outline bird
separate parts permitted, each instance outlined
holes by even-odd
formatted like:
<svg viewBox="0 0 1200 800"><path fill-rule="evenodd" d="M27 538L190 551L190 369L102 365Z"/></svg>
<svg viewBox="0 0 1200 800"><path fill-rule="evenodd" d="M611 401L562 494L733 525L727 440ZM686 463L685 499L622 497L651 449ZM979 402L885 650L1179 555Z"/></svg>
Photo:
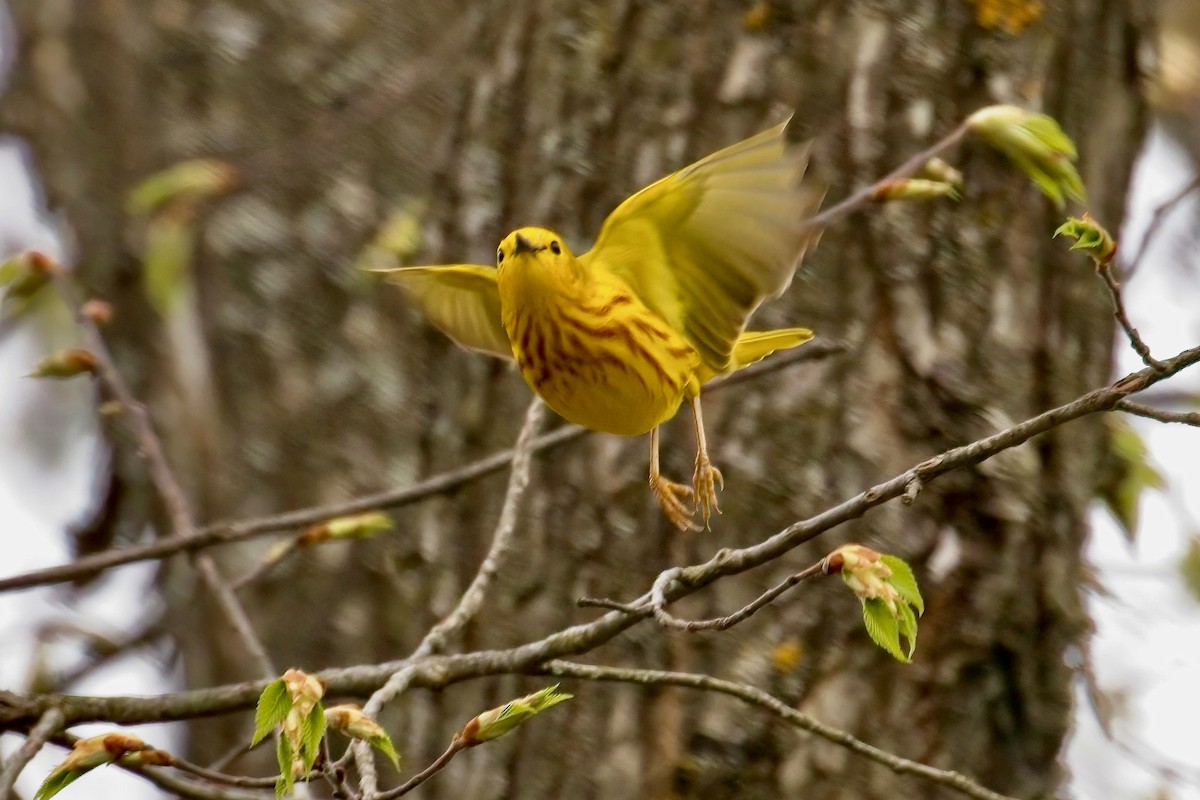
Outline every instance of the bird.
<svg viewBox="0 0 1200 800"><path fill-rule="evenodd" d="M812 222L822 195L804 180L809 147L788 142L785 133L789 120L711 154L639 190L619 204L604 221L591 249L577 257L558 233L542 227L518 227L499 242L495 265L465 264L402 267L377 271L406 291L429 320L461 346L515 362L528 386L560 417L593 430L627 436L650 434L649 485L667 518L681 530L709 529L712 512L721 513L716 489L725 487L722 472L710 461L701 408L702 386L708 381L810 340L813 331L802 327L747 332L746 323L760 304L783 293L819 230ZM686 404L691 406L697 447L692 484L670 481L659 470L659 428Z"/></svg>

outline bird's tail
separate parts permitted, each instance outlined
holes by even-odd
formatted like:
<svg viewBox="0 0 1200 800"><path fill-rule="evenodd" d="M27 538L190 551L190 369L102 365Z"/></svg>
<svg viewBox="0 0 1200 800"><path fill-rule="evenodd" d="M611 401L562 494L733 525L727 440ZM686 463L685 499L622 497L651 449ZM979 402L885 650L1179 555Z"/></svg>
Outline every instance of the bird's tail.
<svg viewBox="0 0 1200 800"><path fill-rule="evenodd" d="M724 371L727 375L757 362L777 351L789 349L800 345L812 339L814 333L808 328L788 328L769 331L747 331L742 333L734 345L730 363ZM702 383L712 378L715 374L703 375Z"/></svg>

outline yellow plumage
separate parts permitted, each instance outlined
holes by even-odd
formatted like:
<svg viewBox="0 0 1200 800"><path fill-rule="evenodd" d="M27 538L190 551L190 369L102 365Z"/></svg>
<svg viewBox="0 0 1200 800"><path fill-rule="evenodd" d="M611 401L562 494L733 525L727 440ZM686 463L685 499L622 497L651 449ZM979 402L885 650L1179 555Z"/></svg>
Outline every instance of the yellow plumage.
<svg viewBox="0 0 1200 800"><path fill-rule="evenodd" d="M652 432L651 487L670 518L685 528L698 508L707 524L721 474L708 460L699 401L702 383L812 338L807 328L745 333L746 320L763 301L784 291L815 231L805 223L818 206L819 195L800 187L807 153L783 140L785 123L713 154L657 182L626 199L606 220L594 247L577 258L554 231L525 227L506 236L497 250L497 269L473 264L387 270L388 279L406 288L434 323L461 345L515 361L532 389L564 418L595 430L624 435ZM658 471L658 426L673 416L685 399L692 401L699 447L692 487L665 480Z"/></svg>

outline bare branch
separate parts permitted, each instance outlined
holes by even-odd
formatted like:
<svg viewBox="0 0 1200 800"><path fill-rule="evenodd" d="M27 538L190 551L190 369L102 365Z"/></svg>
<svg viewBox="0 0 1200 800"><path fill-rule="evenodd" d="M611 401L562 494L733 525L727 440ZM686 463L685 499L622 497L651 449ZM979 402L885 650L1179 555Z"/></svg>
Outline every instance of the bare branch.
<svg viewBox="0 0 1200 800"><path fill-rule="evenodd" d="M836 204L818 213L807 222L808 227L827 228L855 212L872 204L881 188L890 182L909 177L917 173L930 161L960 143L970 132L969 123L965 121L952 132L927 149L913 156L891 172Z"/></svg>
<svg viewBox="0 0 1200 800"><path fill-rule="evenodd" d="M198 765L172 755L171 766L211 782L242 788L257 788L274 789L278 776L263 777L241 776L233 775Z"/></svg>
<svg viewBox="0 0 1200 800"><path fill-rule="evenodd" d="M807 580L824 574L824 559L802 571L788 576L785 580L768 590L750 603L732 614L722 617L703 620L683 620L675 617L656 605L652 608L656 620L665 627L690 632L705 630L725 630L745 620L795 586Z"/></svg>
<svg viewBox="0 0 1200 800"><path fill-rule="evenodd" d="M150 617L141 622L119 642L109 644L103 647L93 644L88 648L93 652L88 659L61 673L52 675L50 682L51 691L56 692L64 691L94 671L131 652L150 645L165 634L163 623L163 613L161 609L153 612Z"/></svg>
<svg viewBox="0 0 1200 800"><path fill-rule="evenodd" d="M467 624L481 608L487 591L507 554L511 549L516 527L517 513L529 481L532 457L531 445L545 418L545 405L536 397L530 404L513 450L512 470L490 549L472 581L451 613L434 625L408 659L409 664L439 651L451 635ZM377 717L383 706L408 688L411 677L411 670L406 665L391 676L381 689L373 693L363 710L371 718ZM370 799L377 793L373 750L368 746L354 746L352 750L361 776L364 795ZM447 750L446 762L454 754Z"/></svg>
<svg viewBox="0 0 1200 800"><path fill-rule="evenodd" d="M1124 305L1120 284L1113 275L1111 262L1097 263L1097 273L1104 281L1114 305L1114 316L1124 331L1132 346L1147 366L1160 371L1163 369L1162 363L1153 357L1148 346L1141 337L1137 329L1133 327Z"/></svg>
<svg viewBox="0 0 1200 800"><path fill-rule="evenodd" d="M88 349L96 358L96 375L118 401L128 416L138 443L139 454L146 465L153 485L164 503L173 533L183 539L195 536L195 529L184 492L170 465L146 407L137 400L119 371L95 320L85 311L66 272L56 265L51 273L57 289L73 315ZM198 571L264 676L273 676L275 672L263 645L255 633L243 608L210 557L201 553L194 556Z"/></svg>
<svg viewBox="0 0 1200 800"><path fill-rule="evenodd" d="M427 780L446 766L455 755L466 747L456 735L449 746L438 758L422 771L408 780L404 784L376 796L377 800L390 800L408 793Z"/></svg>
<svg viewBox="0 0 1200 800"><path fill-rule="evenodd" d="M135 766L117 762L118 766L143 778L176 796L190 800L272 800L274 793L251 793L238 791L233 787L214 786L184 779L163 768Z"/></svg>
<svg viewBox="0 0 1200 800"><path fill-rule="evenodd" d="M435 625L423 639L412 655L411 659L418 659L439 651L451 635L460 630L477 614L483 603L484 597L504 559L512 547L519 507L529 482L532 455L531 444L545 417L545 404L536 397L530 404L513 451L512 471L490 549L471 583L461 597L457 606L451 613Z"/></svg>
<svg viewBox="0 0 1200 800"><path fill-rule="evenodd" d="M1177 412L1155 408L1128 400L1121 400L1116 407L1121 411L1166 423L1180 423L1200 427L1200 412Z"/></svg>
<svg viewBox="0 0 1200 800"><path fill-rule="evenodd" d="M683 568L664 594L671 602L694 592L727 575L738 574L778 558L795 547L902 494L909 482L918 475L926 484L941 474L980 462L1072 420L1115 409L1122 400L1200 362L1200 346L1164 361L1164 372L1144 369L986 438L944 452L809 519L791 525L758 545L736 550L722 550L706 563ZM373 692L400 670L407 668L407 686L437 688L488 675L522 673L547 661L593 650L651 615L649 609L639 614L622 609L509 649L427 657L414 664L407 660L329 670L319 673L331 694L361 697ZM68 723L103 720L121 725L196 718L252 708L267 681L252 682L157 696L95 697L70 696L26 696L0 690L0 730L23 730L32 725L52 705L59 704ZM649 594L627 605L630 610L645 607L651 599Z"/></svg>
<svg viewBox="0 0 1200 800"><path fill-rule="evenodd" d="M8 798L13 796L13 790L17 779L24 768L40 751L52 737L63 729L66 717L58 707L49 707L29 732L24 741L4 766L3 771L0 775L0 798Z"/></svg>
<svg viewBox="0 0 1200 800"><path fill-rule="evenodd" d="M1175 194L1157 206L1135 253L1126 263L1125 276L1132 276L1140 266L1141 262L1147 251L1150 243L1156 238L1167 216L1190 194L1200 189L1200 175L1184 186Z"/></svg>
<svg viewBox="0 0 1200 800"><path fill-rule="evenodd" d="M940 769L904 758L866 743L847 732L825 724L793 708L766 692L755 687L698 674L640 669L629 669L584 665L558 660L543 664L537 671L550 675L596 681L677 686L725 694L766 710L796 727L814 734L887 767L897 773L917 776L980 800L1015 800L1010 797L987 789L960 773Z"/></svg>
<svg viewBox="0 0 1200 800"><path fill-rule="evenodd" d="M383 508L398 508L418 502L432 496L449 492L508 467L514 458L514 450L508 449L404 488L387 490L336 503L238 521L216 523L200 529L191 536L173 535L143 545L98 553L67 564L32 571L0 580L0 593L71 581L91 576L117 566L162 558L180 552L192 552L219 545L234 543L272 533L309 525L336 517ZM711 392L770 374L798 363L822 359L844 352L848 345L835 341L816 341L707 384L704 391ZM534 439L529 450L535 453L554 448L590 433L580 426L566 425Z"/></svg>

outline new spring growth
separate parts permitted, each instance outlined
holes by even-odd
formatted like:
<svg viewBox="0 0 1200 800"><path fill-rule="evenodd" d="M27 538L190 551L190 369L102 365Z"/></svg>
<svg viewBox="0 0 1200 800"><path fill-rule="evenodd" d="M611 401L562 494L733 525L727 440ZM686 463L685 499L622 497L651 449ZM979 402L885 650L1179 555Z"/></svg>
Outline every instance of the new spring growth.
<svg viewBox="0 0 1200 800"><path fill-rule="evenodd" d="M115 762L148 766L169 765L172 761L170 754L150 747L137 737L122 733L111 733L76 741L72 749L63 762L53 769L34 795L34 800L49 800L65 787L96 767Z"/></svg>
<svg viewBox="0 0 1200 800"><path fill-rule="evenodd" d="M195 159L181 162L147 177L130 192L127 203L127 209L131 214L146 215L177 199L200 199L220 195L236 187L239 177L237 169L229 163L214 159Z"/></svg>
<svg viewBox="0 0 1200 800"><path fill-rule="evenodd" d="M924 605L913 572L906 562L894 556L881 554L862 545L849 544L838 548L825 558L822 569L825 574L840 573L845 582L860 600L863 606L864 626L874 642L899 660L909 662L915 649L917 630L916 617L924 613ZM907 648L901 648L901 637L907 640Z"/></svg>
<svg viewBox="0 0 1200 800"><path fill-rule="evenodd" d="M342 704L325 709L325 719L329 728L340 731L353 738L363 740L382 752L389 758L395 768L399 770L399 756L385 730L373 719L365 714L356 704Z"/></svg>
<svg viewBox="0 0 1200 800"><path fill-rule="evenodd" d="M956 200L960 198L956 187L950 183L924 179L899 179L879 183L871 195L872 200L876 202L886 202L904 200L930 200L945 197Z"/></svg>
<svg viewBox="0 0 1200 800"><path fill-rule="evenodd" d="M334 539L369 538L382 531L390 530L393 526L392 519L378 510L354 515L337 518L308 527L300 537L298 543L303 546L307 546Z"/></svg>
<svg viewBox="0 0 1200 800"><path fill-rule="evenodd" d="M1077 157L1075 145L1053 118L1010 105L987 106L971 115L967 121L968 128L983 141L1003 153L1022 171L1034 181L1045 195L1061 208L1066 197L1083 203L1085 196L1082 181L1073 163Z"/></svg>
<svg viewBox="0 0 1200 800"><path fill-rule="evenodd" d="M937 182L949 184L956 189L961 189L964 181L962 172L952 166L942 159L936 157L927 161L917 176Z"/></svg>
<svg viewBox="0 0 1200 800"><path fill-rule="evenodd" d="M374 511L332 519L309 527L294 539L278 542L269 549L263 559L262 564L264 568L274 565L298 547L309 547L332 541L344 539L368 539L383 531L389 530L394 527L392 519L382 512Z"/></svg>
<svg viewBox="0 0 1200 800"><path fill-rule="evenodd" d="M465 747L475 746L495 739L506 734L532 717L553 706L572 698L570 694L559 692L557 684L524 697L513 700L503 705L480 714L469 722L457 736L457 740Z"/></svg>
<svg viewBox="0 0 1200 800"><path fill-rule="evenodd" d="M1117 251L1117 244L1108 231L1086 212L1081 218L1071 217L1055 231L1054 236L1062 235L1075 240L1069 249L1085 251L1099 267L1111 262Z"/></svg>
<svg viewBox="0 0 1200 800"><path fill-rule="evenodd" d="M7 301L24 300L31 297L47 284L60 268L57 263L40 252L28 251L7 260L0 264L0 285L6 286L3 297Z"/></svg>
<svg viewBox="0 0 1200 800"><path fill-rule="evenodd" d="M293 668L286 671L279 679L268 684L259 698L255 718L255 731L251 744L257 744L279 726L281 733L277 741L276 754L281 776L275 785L278 798L289 792L295 779L307 776L315 763L326 726L324 711L320 703L327 686L320 679Z"/></svg>
<svg viewBox="0 0 1200 800"><path fill-rule="evenodd" d="M83 303L80 309L81 314L98 326L107 324L112 319L113 311L112 305L106 301L95 298L92 298Z"/></svg>
<svg viewBox="0 0 1200 800"><path fill-rule="evenodd" d="M97 367L97 358L89 351L81 349L64 349L56 351L40 361L26 377L63 379L74 377L78 375L94 373Z"/></svg>

